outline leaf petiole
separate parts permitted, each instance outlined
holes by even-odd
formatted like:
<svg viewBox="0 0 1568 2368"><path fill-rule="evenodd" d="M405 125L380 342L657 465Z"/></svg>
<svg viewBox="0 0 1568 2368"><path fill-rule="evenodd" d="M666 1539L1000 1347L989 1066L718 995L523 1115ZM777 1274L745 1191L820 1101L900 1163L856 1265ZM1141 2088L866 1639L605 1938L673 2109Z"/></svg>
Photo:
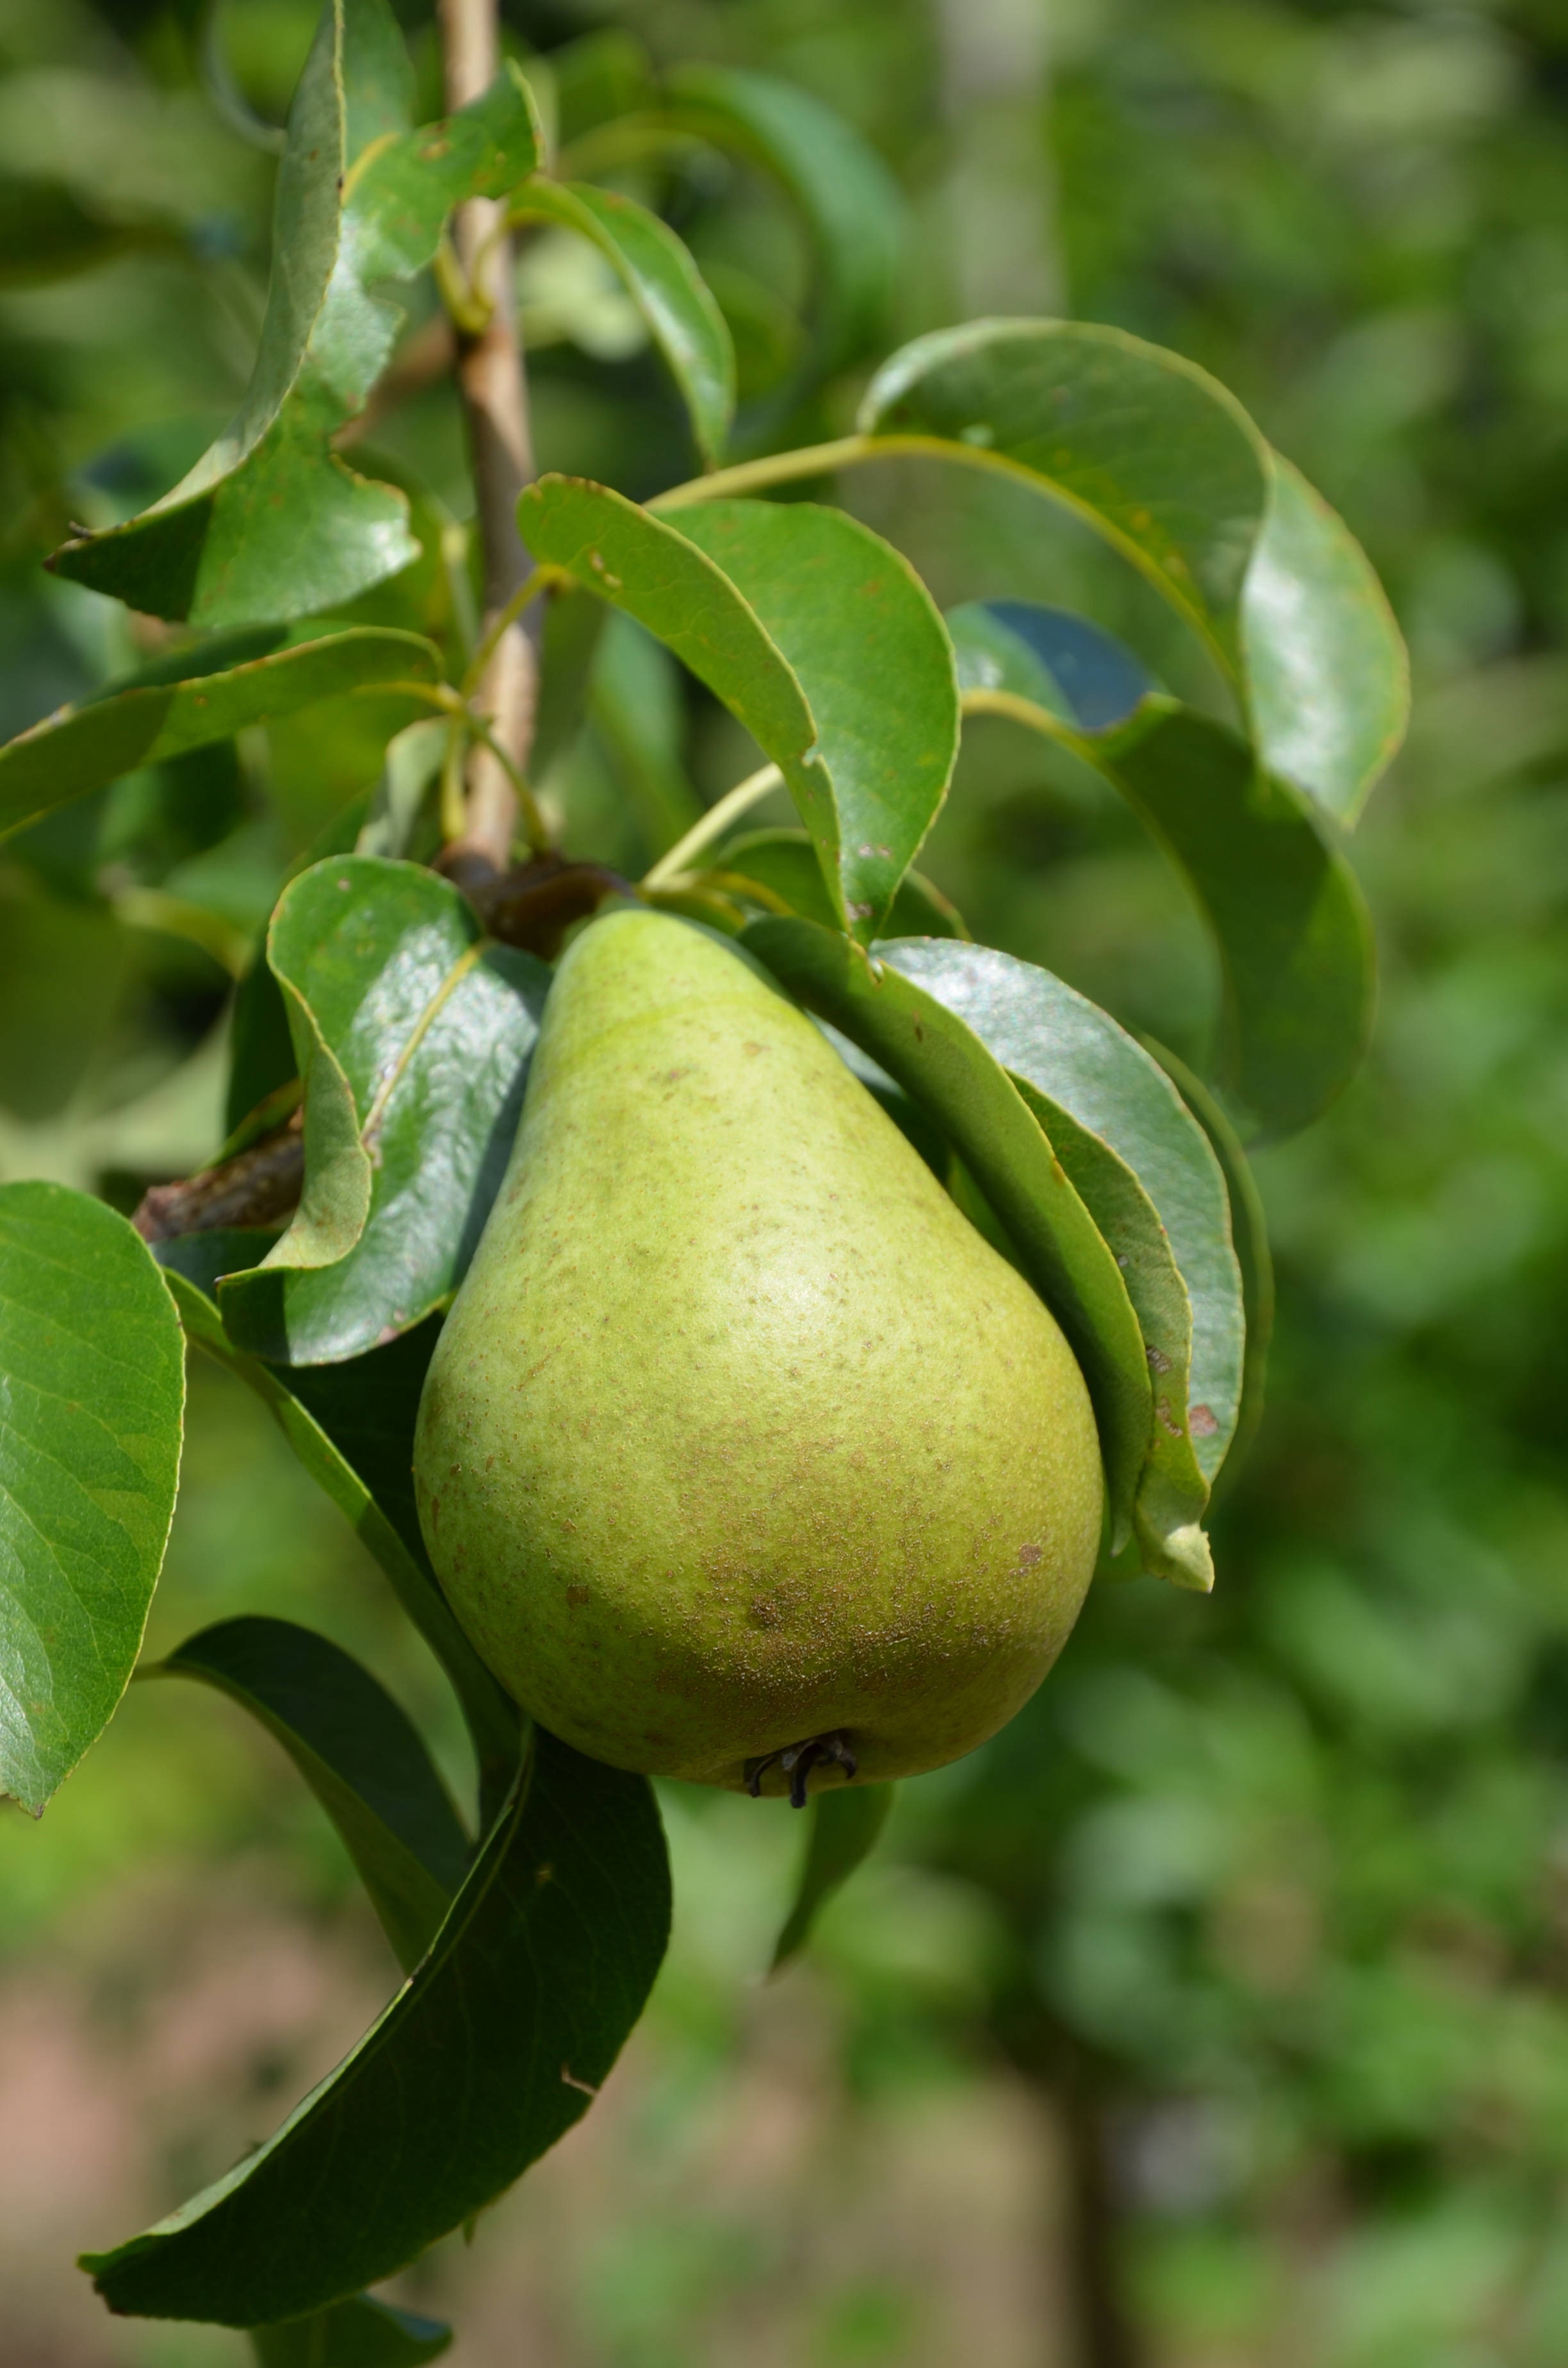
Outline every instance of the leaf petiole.
<svg viewBox="0 0 1568 2368"><path fill-rule="evenodd" d="M640 884L645 890L665 888L687 869L692 859L721 837L730 825L784 782L779 767L769 762L737 784L701 816L650 870Z"/></svg>

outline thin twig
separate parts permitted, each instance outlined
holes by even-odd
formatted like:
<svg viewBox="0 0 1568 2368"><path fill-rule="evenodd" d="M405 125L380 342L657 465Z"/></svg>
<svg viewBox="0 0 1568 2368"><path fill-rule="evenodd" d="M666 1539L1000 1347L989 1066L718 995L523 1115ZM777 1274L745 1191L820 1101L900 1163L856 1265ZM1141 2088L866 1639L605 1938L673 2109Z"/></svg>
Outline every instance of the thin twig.
<svg viewBox="0 0 1568 2368"><path fill-rule="evenodd" d="M301 1113L297 1110L278 1129L222 1164L187 1179L150 1188L131 1221L144 1240L154 1243L198 1232L278 1224L290 1215L298 1203L303 1177L303 1147Z"/></svg>
<svg viewBox="0 0 1568 2368"><path fill-rule="evenodd" d="M645 890L665 887L688 868L691 859L722 835L729 825L784 782L778 766L768 763L740 782L706 812L650 870L641 884Z"/></svg>
<svg viewBox="0 0 1568 2368"><path fill-rule="evenodd" d="M479 305L490 308L483 330L458 334L458 371L468 419L483 559L483 590L482 631L487 633L532 571L517 523L517 498L534 473L527 392L512 285L511 250L500 203L474 199L460 210L454 227L453 246ZM491 719L494 738L518 773L526 773L537 709L541 609L537 602L532 614L506 628L494 648L475 702ZM466 825L461 841L447 851L455 870L471 871L483 862L503 872L510 860L518 807L513 779L492 747L481 746L469 759ZM500 68L497 0L437 0L448 106L454 110L483 95Z"/></svg>

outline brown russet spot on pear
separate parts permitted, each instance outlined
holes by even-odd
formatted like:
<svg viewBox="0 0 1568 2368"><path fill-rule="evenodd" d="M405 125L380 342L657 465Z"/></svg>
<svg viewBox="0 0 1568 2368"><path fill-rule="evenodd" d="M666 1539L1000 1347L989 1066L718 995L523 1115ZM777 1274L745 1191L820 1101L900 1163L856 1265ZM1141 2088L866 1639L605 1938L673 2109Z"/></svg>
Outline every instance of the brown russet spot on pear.
<svg viewBox="0 0 1568 2368"><path fill-rule="evenodd" d="M611 1765L739 1789L760 1767L764 1790L884 1780L939 1766L977 1746L1015 1713L1050 1668L1077 1615L1101 1534L1102 1486L1095 1424L1078 1368L1050 1312L956 1208L903 1134L819 1032L744 957L679 920L623 910L593 922L566 952L551 993L508 1173L432 1360L420 1411L414 1467L426 1540L454 1611L497 1678L549 1730Z"/></svg>

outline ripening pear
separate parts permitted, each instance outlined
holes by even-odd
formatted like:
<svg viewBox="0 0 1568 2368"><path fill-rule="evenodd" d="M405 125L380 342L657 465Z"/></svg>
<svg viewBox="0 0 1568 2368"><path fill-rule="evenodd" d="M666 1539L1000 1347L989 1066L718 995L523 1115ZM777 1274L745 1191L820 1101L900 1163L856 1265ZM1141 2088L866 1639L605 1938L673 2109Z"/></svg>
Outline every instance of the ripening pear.
<svg viewBox="0 0 1568 2368"><path fill-rule="evenodd" d="M930 1769L970 1750L1012 1717L1049 1669L1079 1611L1101 1535L1102 1484L1095 1423L1077 1364L1046 1306L951 1202L916 1152L819 1031L748 959L692 926L648 911L621 910L590 924L564 955L549 999L511 1166L432 1360L420 1409L415 1466L423 1533L452 1609L494 1674L542 1725L588 1755L629 1770L804 1797L805 1782L881 1781Z"/></svg>

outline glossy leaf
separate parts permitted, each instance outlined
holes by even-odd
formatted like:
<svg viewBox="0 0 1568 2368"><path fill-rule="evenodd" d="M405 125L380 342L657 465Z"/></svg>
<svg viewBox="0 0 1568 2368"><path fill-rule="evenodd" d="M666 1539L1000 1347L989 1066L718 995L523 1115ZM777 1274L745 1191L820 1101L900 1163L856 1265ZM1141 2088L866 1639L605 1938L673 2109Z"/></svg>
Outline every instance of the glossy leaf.
<svg viewBox="0 0 1568 2368"><path fill-rule="evenodd" d="M391 2306L368 2295L359 2295L305 2318L250 2330L257 2368L419 2368L446 2351L452 2342L452 2330L442 2324Z"/></svg>
<svg viewBox="0 0 1568 2368"><path fill-rule="evenodd" d="M1291 464L1271 452L1269 505L1244 586L1242 621L1249 694L1257 742L1270 768L1306 792L1340 823L1351 825L1405 736L1410 707L1409 665L1402 638L1377 575L1344 523Z"/></svg>
<svg viewBox="0 0 1568 2368"><path fill-rule="evenodd" d="M142 1668L141 1677L183 1676L206 1683L240 1703L279 1741L338 1831L405 1973L421 1960L464 1877L468 1839L423 1740L402 1709L362 1665L323 1635L287 1621L244 1616L214 1625L189 1638L163 1661Z"/></svg>
<svg viewBox="0 0 1568 2368"><path fill-rule="evenodd" d="M1232 664L1237 655L1239 605L1249 556L1265 511L1268 481L1262 440L1233 397L1198 366L1119 329L1080 323L979 321L917 338L884 362L868 391L858 424L869 437L912 438L978 465L1008 470L1073 508L1125 554Z"/></svg>
<svg viewBox="0 0 1568 2368"><path fill-rule="evenodd" d="M317 2309L389 2274L496 2197L582 2116L641 2012L667 1941L670 1889L664 1840L648 1782L587 1760L537 1729L515 1804L487 1841L427 1957L365 2038L265 2146L165 2223L110 2253L85 2257L101 2295L115 2312L244 2326Z"/></svg>
<svg viewBox="0 0 1568 2368"><path fill-rule="evenodd" d="M351 1358L417 1323L456 1288L473 1249L509 1153L550 973L529 954L487 940L471 905L449 882L420 866L355 855L319 862L284 891L268 933L268 962L284 991L304 1089L305 1182L297 1217L257 1270L226 1281L220 1295L226 1326L238 1345L276 1360L304 1366Z"/></svg>
<svg viewBox="0 0 1568 2368"><path fill-rule="evenodd" d="M880 943L876 956L916 982L968 1023L1024 1092L1123 1271L1153 1374L1153 1419L1137 1523L1148 1566L1184 1584L1211 1584L1208 1548L1197 1523L1235 1427L1241 1393L1244 1335L1242 1278L1232 1245L1225 1180L1206 1135L1156 1062L1106 1013L1048 973L990 948Z"/></svg>
<svg viewBox="0 0 1568 2368"><path fill-rule="evenodd" d="M854 1785L822 1790L812 1795L810 1832L795 1899L777 1941L770 1970L777 1973L803 1948L819 1911L865 1860L880 1838L895 1801L897 1785Z"/></svg>
<svg viewBox="0 0 1568 2368"><path fill-rule="evenodd" d="M741 894L741 882L752 882L767 895L782 901L790 909L827 928L836 927L836 918L806 832L778 828L751 833L728 842L712 860L714 882ZM912 871L903 877L894 896L886 924L891 934L966 939L963 922L948 898L922 874Z"/></svg>
<svg viewBox="0 0 1568 2368"><path fill-rule="evenodd" d="M1226 1115L1207 1087L1177 1056L1151 1039L1147 1047L1165 1068L1207 1134L1224 1177L1231 1212L1231 1229L1243 1282L1245 1323L1245 1338L1240 1402L1235 1428L1215 1489L1222 1488L1240 1467L1261 1418L1275 1310L1274 1275L1262 1197L1243 1146Z"/></svg>
<svg viewBox="0 0 1568 2368"><path fill-rule="evenodd" d="M1364 901L1352 871L1296 791L1259 772L1245 744L1226 727L1158 695L1148 696L1124 723L1093 734L1075 729L1040 700L1037 660L1019 642L1015 655L994 620L971 641L968 610L950 618L964 676L990 675L989 686L964 694L969 711L999 712L1061 742L1101 773L1141 814L1179 868L1213 936L1221 964L1224 1064L1239 1095L1272 1132L1286 1133L1312 1121L1350 1079L1364 1052L1373 992L1373 944Z"/></svg>
<svg viewBox="0 0 1568 2368"><path fill-rule="evenodd" d="M388 277L407 278L432 262L450 207L471 195L506 195L539 161L533 120L521 79L508 72L473 106L440 123L411 131L413 76L403 37L385 0L331 0L296 93L278 174L272 251L288 265L275 273L252 382L236 418L186 478L153 507L123 524L65 544L51 563L60 573L157 615L216 626L307 615L345 602L419 557L403 492L359 476L331 450L333 433L361 410L391 352L403 315L370 287Z"/></svg>
<svg viewBox="0 0 1568 2368"><path fill-rule="evenodd" d="M0 748L0 833L144 766L153 765L310 704L375 684L406 680L435 682L442 671L438 651L418 635L361 626L325 634L314 628L253 628L229 633L154 662L77 704L62 708Z"/></svg>
<svg viewBox="0 0 1568 2368"><path fill-rule="evenodd" d="M1203 637L1234 681L1263 764L1342 818L1351 818L1403 737L1407 702L1406 660L1398 632L1369 564L1342 522L1268 447L1233 398L1195 364L1118 329L1082 323L983 321L918 338L882 365L867 393L858 422L865 436L1010 473L1074 509L1134 564Z"/></svg>
<svg viewBox="0 0 1568 2368"><path fill-rule="evenodd" d="M216 1277L257 1257L267 1237L213 1233L160 1244L158 1252L188 1338L233 1372L262 1399L306 1472L338 1508L390 1581L400 1601L446 1671L464 1711L480 1765L482 1822L495 1815L516 1772L518 1748L517 1713L478 1657L446 1603L427 1563L415 1509L411 1470L415 1416L437 1325L431 1322L365 1359L296 1372L263 1362L238 1349L226 1332L216 1303Z"/></svg>
<svg viewBox="0 0 1568 2368"><path fill-rule="evenodd" d="M895 293L904 242L903 201L897 184L874 151L836 113L795 85L773 76L720 66L693 64L677 68L666 77L666 112L674 122L758 165L787 190L812 235L817 279L814 306L815 370L828 374L875 345L883 334Z"/></svg>
<svg viewBox="0 0 1568 2368"><path fill-rule="evenodd" d="M1013 1242L1026 1274L1056 1315L1083 1370L1098 1424L1115 1540L1119 1545L1131 1530L1135 1493L1149 1439L1153 1397L1142 1336L1121 1272L1035 1116L974 1031L923 988L848 942L806 920L768 918L750 924L743 941L799 1000L862 1048L937 1122L967 1166Z"/></svg>
<svg viewBox="0 0 1568 2368"><path fill-rule="evenodd" d="M535 177L518 192L510 208L512 220L542 220L569 229L590 240L608 260L637 305L663 355L685 403L699 451L709 467L722 460L734 412L736 360L728 325L684 243L658 216L619 192Z"/></svg>
<svg viewBox="0 0 1568 2368"><path fill-rule="evenodd" d="M220 1156L231 1156L239 1146L248 1121L256 1125L258 1110L299 1076L285 999L266 958L266 934L263 930L235 995L230 1030L230 1075L224 1118L229 1138ZM369 814L375 791L368 789L348 801L325 825L294 867L296 875L324 857L352 852Z"/></svg>
<svg viewBox="0 0 1568 2368"><path fill-rule="evenodd" d="M0 1788L37 1815L109 1721L134 1668L172 1518L179 1468L184 1400L183 1341L170 1294L146 1247L123 1217L86 1196L48 1182L0 1185Z"/></svg>
<svg viewBox="0 0 1568 2368"><path fill-rule="evenodd" d="M601 487L549 477L524 494L518 511L528 547L636 617L724 700L781 771L816 847L836 912L860 936L873 935L942 803L956 752L958 706L949 643L938 615L907 564L879 538L840 513L808 505L733 501L682 507L673 528Z"/></svg>
<svg viewBox="0 0 1568 2368"><path fill-rule="evenodd" d="M1124 722L1156 685L1145 667L1119 641L1083 616L1035 603L996 600L964 604L945 618L955 646L960 692L998 691L1020 697L1085 732L1099 732Z"/></svg>

